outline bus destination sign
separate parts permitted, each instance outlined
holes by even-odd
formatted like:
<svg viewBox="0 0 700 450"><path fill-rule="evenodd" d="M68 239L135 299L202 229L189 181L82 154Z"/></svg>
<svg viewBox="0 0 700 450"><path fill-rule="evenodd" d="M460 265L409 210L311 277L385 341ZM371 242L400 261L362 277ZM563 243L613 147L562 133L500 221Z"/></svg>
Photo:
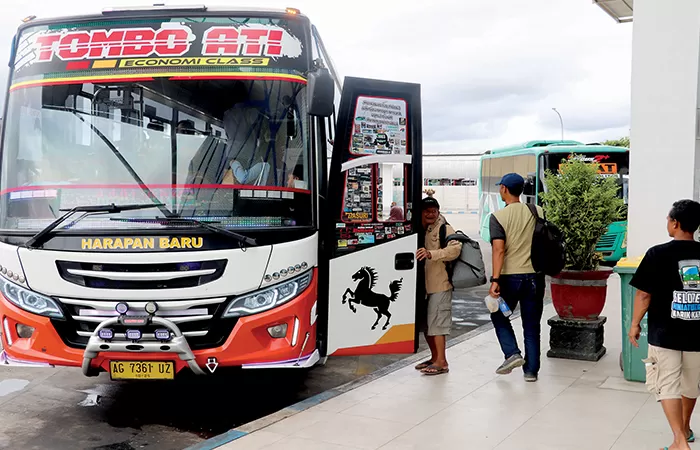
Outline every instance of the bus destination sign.
<svg viewBox="0 0 700 450"><path fill-rule="evenodd" d="M594 155L580 155L569 155L568 158L570 160L575 160L582 161L598 165L598 175L616 175L618 172L618 167L617 163L609 162L610 156L602 154Z"/></svg>
<svg viewBox="0 0 700 450"><path fill-rule="evenodd" d="M234 25L165 22L147 26L143 26L104 28L73 27L60 30L35 31L31 29L25 30L20 39L14 67L16 75L29 76L58 71L63 72L80 70L103 71L138 70L212 67L219 68L249 66L295 69L303 68L303 43L286 27L264 24Z"/></svg>

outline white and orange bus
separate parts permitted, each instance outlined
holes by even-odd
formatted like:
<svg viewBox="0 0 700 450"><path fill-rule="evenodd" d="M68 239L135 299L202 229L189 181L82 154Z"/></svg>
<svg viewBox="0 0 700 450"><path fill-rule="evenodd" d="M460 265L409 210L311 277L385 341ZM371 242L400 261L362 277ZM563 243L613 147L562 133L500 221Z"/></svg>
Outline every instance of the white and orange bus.
<svg viewBox="0 0 700 450"><path fill-rule="evenodd" d="M184 369L202 375L223 367L264 368L309 368L330 355L415 352L416 347L415 302L419 276L414 259L418 214L411 214L420 197L421 118L419 85L353 78L341 84L314 25L295 8L280 11L158 6L140 9L111 9L92 16L24 20L14 39L4 117L0 179L0 321L2 329L0 364L35 366L77 366L89 377L108 371L113 379L171 379ZM402 166L404 222L390 222L388 211L395 189L392 170ZM332 165L326 166L329 141L333 143Z"/></svg>

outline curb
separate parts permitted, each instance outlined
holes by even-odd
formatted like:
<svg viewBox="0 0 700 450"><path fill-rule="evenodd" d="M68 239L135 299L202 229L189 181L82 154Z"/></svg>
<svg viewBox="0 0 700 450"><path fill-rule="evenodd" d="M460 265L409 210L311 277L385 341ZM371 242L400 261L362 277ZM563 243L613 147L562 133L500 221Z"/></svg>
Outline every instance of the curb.
<svg viewBox="0 0 700 450"><path fill-rule="evenodd" d="M189 447L183 450L212 450L299 413L342 394L353 390L398 370L418 362L429 356L430 350L425 350L395 362L378 370L342 385L320 393L261 418L245 424L229 431ZM482 334L493 329L492 323L487 323L471 331L447 341L446 347L450 348ZM519 310L511 315L513 319L517 318L521 315Z"/></svg>

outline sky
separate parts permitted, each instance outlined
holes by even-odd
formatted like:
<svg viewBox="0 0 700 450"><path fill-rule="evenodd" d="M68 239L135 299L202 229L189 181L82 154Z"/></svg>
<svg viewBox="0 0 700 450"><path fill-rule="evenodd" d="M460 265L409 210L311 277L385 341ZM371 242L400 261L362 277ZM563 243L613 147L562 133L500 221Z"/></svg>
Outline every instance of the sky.
<svg viewBox="0 0 700 450"><path fill-rule="evenodd" d="M194 4L298 8L315 23L340 75L421 83L424 152L479 153L492 148L537 139L561 139L560 119L552 108L560 111L564 124L564 138L590 143L629 135L632 24L618 24L589 0L433 0L429 2L414 0L355 0L351 2L331 2L327 0L212 0L169 0L168 4ZM0 61L8 61L12 36L24 16L35 15L41 18L97 12L106 6L145 5L153 2L126 0L2 0L0 4ZM0 73L0 86L6 86L8 70L4 63Z"/></svg>

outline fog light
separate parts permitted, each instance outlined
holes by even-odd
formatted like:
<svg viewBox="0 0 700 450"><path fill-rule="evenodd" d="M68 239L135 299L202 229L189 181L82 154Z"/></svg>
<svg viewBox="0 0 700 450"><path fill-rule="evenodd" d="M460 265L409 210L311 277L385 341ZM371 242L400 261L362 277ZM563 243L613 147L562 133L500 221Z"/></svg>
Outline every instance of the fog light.
<svg viewBox="0 0 700 450"><path fill-rule="evenodd" d="M115 310L120 314L126 314L129 308L127 303L121 302L116 305Z"/></svg>
<svg viewBox="0 0 700 450"><path fill-rule="evenodd" d="M114 333L112 329L103 328L98 331L98 337L104 340L109 340L113 339L114 335Z"/></svg>
<svg viewBox="0 0 700 450"><path fill-rule="evenodd" d="M166 329L158 329L156 330L155 330L154 334L157 340L163 341L167 341L171 339L170 331Z"/></svg>
<svg viewBox="0 0 700 450"><path fill-rule="evenodd" d="M281 324L273 326L268 328L268 332L272 338L283 338L286 336L288 327L286 323L282 324Z"/></svg>
<svg viewBox="0 0 700 450"><path fill-rule="evenodd" d="M201 262L187 262L183 263L180 263L176 265L178 271L182 271L199 270L201 267Z"/></svg>
<svg viewBox="0 0 700 450"><path fill-rule="evenodd" d="M157 312L158 308L157 304L154 302L149 302L145 305L145 309L148 314L153 315Z"/></svg>
<svg viewBox="0 0 700 450"><path fill-rule="evenodd" d="M142 335L141 331L139 330L131 329L133 330L128 330L126 331L126 335L127 339L134 341L137 341L141 339Z"/></svg>
<svg viewBox="0 0 700 450"><path fill-rule="evenodd" d="M18 323L17 325L16 323L16 328L17 334L19 338L31 338L35 330L34 328L23 324Z"/></svg>

